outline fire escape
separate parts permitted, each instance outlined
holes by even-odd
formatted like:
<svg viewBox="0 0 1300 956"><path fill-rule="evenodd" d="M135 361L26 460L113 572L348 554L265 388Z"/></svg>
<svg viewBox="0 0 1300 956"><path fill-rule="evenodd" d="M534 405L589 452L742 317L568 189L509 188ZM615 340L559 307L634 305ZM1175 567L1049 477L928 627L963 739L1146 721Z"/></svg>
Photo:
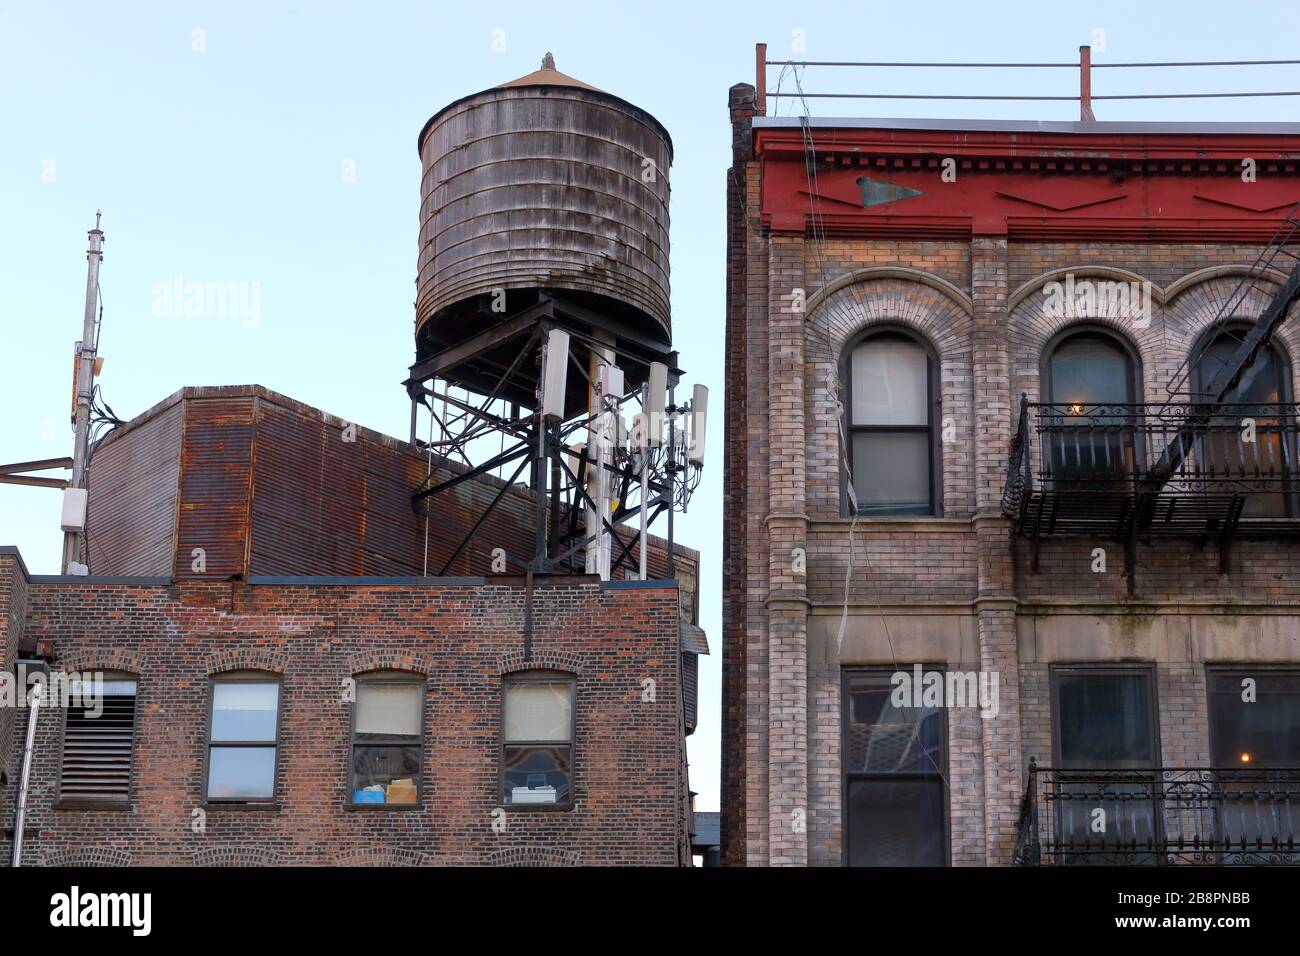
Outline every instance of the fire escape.
<svg viewBox="0 0 1300 956"><path fill-rule="evenodd" d="M1288 247L1300 242L1300 204L1293 208L1249 270L1220 307L1202 343L1171 378L1165 402L1130 404L1069 404L1021 400L1018 425L1012 441L1001 510L1013 520L1015 532L1029 541L1031 573L1038 572L1040 542L1046 538L1081 537L1123 542L1129 594L1134 594L1137 545L1159 538L1191 538L1218 544L1220 573L1228 573L1231 542L1243 538L1277 538L1300 534L1298 428L1300 406L1293 402L1241 402L1259 359L1300 294L1300 255ZM1228 333L1236 346L1211 379L1192 388L1192 374L1212 342ZM1237 334L1229 324L1252 291L1270 301L1249 329ZM1269 294L1257 285L1283 258L1295 261L1286 281ZM1250 515L1251 500L1272 502L1271 516Z"/></svg>
<svg viewBox="0 0 1300 956"><path fill-rule="evenodd" d="M1266 539L1300 535L1298 435L1300 408L1294 403L1237 401L1248 390L1257 362L1300 294L1300 255L1288 248L1299 240L1298 203L1219 310L1203 343L1171 377L1166 402L1126 405L1053 404L1022 399L1003 498L1003 511L1013 520L1015 532L1029 541L1032 572L1037 573L1039 545L1044 538L1080 537L1124 542L1129 595L1133 595L1137 545L1161 538L1197 539L1218 544L1220 573L1228 573L1231 543L1238 538ZM1222 864L1300 864L1300 770L1243 767L1217 768L1073 769L1037 767L1031 761L1013 860L1020 865L1217 863ZM1251 327L1234 335L1234 349L1208 382L1193 382L1193 373L1209 344L1225 332L1252 290L1269 301ZM1288 278L1269 295L1256 284L1284 257L1293 262ZM1091 823L1101 811L1110 822L1102 834ZM1265 496L1273 507L1249 508Z"/></svg>

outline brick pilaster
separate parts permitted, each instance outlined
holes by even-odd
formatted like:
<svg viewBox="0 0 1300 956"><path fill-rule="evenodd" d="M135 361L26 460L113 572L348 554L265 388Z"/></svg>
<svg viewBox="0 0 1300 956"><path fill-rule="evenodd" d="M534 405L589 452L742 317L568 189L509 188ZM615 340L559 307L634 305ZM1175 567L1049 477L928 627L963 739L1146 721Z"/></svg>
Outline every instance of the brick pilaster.
<svg viewBox="0 0 1300 956"><path fill-rule="evenodd" d="M768 642L769 646L769 865L808 865L807 611L807 572L796 571L796 561L806 561L805 456L804 312L795 305L804 285L804 238L776 235L771 239L768 275L768 374L770 462L769 509L766 519L769 548Z"/></svg>
<svg viewBox="0 0 1300 956"><path fill-rule="evenodd" d="M998 675L999 705L998 715L981 721L985 801L985 852L988 865L1008 865L1015 840L1019 803L1022 791L1019 703L1019 675L1014 584L1008 525L998 510L1005 477L1012 419L1011 373L1007 307L1008 285L1007 243L1004 237L975 236L971 244L971 275L973 314L973 377L976 427L976 471L978 586L978 639L981 670Z"/></svg>
<svg viewBox="0 0 1300 956"><path fill-rule="evenodd" d="M727 209L726 370L723 505L722 687L721 726L722 747L720 793L722 866L744 865L746 858L746 761L748 714L746 651L746 592L748 575L747 516L749 510L746 394L748 378L747 197L746 182L752 151L751 121L756 107L754 87L740 83L730 89L729 100L733 138L731 167L727 172Z"/></svg>

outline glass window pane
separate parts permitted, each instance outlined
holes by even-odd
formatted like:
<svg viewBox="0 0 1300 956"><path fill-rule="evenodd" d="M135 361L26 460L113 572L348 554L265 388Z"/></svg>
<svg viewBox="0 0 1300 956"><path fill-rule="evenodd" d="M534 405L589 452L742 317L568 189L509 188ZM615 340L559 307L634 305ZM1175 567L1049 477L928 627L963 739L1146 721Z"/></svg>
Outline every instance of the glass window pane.
<svg viewBox="0 0 1300 956"><path fill-rule="evenodd" d="M1282 373L1275 350L1270 346L1264 350L1226 397L1227 402L1246 406L1232 411L1230 421L1252 416L1256 421L1257 433L1255 442L1244 442L1236 428L1203 435L1196 446L1199 465L1207 478L1221 477L1226 479L1256 476L1277 479L1296 468L1294 442L1288 438L1284 443L1280 434L1277 403L1288 400L1289 396L1284 394ZM1235 353L1244 329L1232 335L1221 335L1201 356L1197 369L1198 390L1206 391L1216 375ZM1287 517L1287 498L1280 492L1257 491L1246 495L1243 518ZM1234 483L1208 480L1203 489L1210 493L1232 493L1242 490Z"/></svg>
<svg viewBox="0 0 1300 956"><path fill-rule="evenodd" d="M891 699L894 688L889 674L856 675L848 691L848 711L845 730L845 769L847 773L876 772L942 772L944 761L942 734L942 711L932 707L896 707Z"/></svg>
<svg viewBox="0 0 1300 956"><path fill-rule="evenodd" d="M941 780L903 780L874 779L848 781L849 825L849 863L853 866L944 866L946 862L943 845L944 823L943 785Z"/></svg>
<svg viewBox="0 0 1300 956"><path fill-rule="evenodd" d="M931 515L930 492L930 436L928 432L912 433L857 433L852 436L853 458L853 482L860 515Z"/></svg>
<svg viewBox="0 0 1300 956"><path fill-rule="evenodd" d="M503 802L507 804L566 804L571 802L570 776L571 772L571 746L508 746L504 747Z"/></svg>
<svg viewBox="0 0 1300 956"><path fill-rule="evenodd" d="M1096 334L1082 333L1064 340L1053 350L1050 361L1051 402L1059 404L1125 404L1132 400L1128 364L1124 350L1109 338Z"/></svg>
<svg viewBox="0 0 1300 956"><path fill-rule="evenodd" d="M551 682L530 681L526 682L507 682L505 692L505 741L570 741L571 725L572 685L568 682Z"/></svg>
<svg viewBox="0 0 1300 956"><path fill-rule="evenodd" d="M1214 765L1218 767L1269 767L1300 768L1300 673L1270 674L1261 671L1252 674L1216 675L1212 676L1211 712ZM1254 702L1243 701L1243 679L1249 676L1255 683Z"/></svg>
<svg viewBox="0 0 1300 956"><path fill-rule="evenodd" d="M137 685L134 679L104 677L102 681L76 679L68 682L68 691L71 696L80 698L93 699L97 693L106 696L134 696L137 692Z"/></svg>
<svg viewBox="0 0 1300 956"><path fill-rule="evenodd" d="M274 741L276 732L276 715L279 691L278 682L220 682L213 687L212 741Z"/></svg>
<svg viewBox="0 0 1300 956"><path fill-rule="evenodd" d="M1275 350L1270 346L1263 350L1250 369L1246 370L1238 384L1228 394L1226 401L1230 403L1261 404L1272 404L1284 400L1281 394L1281 377ZM1198 369L1199 389L1206 390L1217 373L1231 360L1239 345L1245 330L1234 334L1220 336L1202 355Z"/></svg>
<svg viewBox="0 0 1300 956"><path fill-rule="evenodd" d="M420 733L424 688L422 684L369 682L362 681L357 684L357 698L356 733L358 738L365 739L378 736L395 736L418 737Z"/></svg>
<svg viewBox="0 0 1300 956"><path fill-rule="evenodd" d="M271 799L274 791L274 781L275 747L223 747L215 746L210 749L208 784L208 799Z"/></svg>
<svg viewBox="0 0 1300 956"><path fill-rule="evenodd" d="M1057 711L1061 764L1063 768L1137 769L1155 766L1155 736L1152 721L1149 674L1107 674L1063 673L1059 676L1057 686Z"/></svg>
<svg viewBox="0 0 1300 956"><path fill-rule="evenodd" d="M851 424L926 425L929 421L928 357L924 349L916 343L902 338L882 336L868 340L854 349L851 359L851 378L852 390Z"/></svg>
<svg viewBox="0 0 1300 956"><path fill-rule="evenodd" d="M419 746L355 746L353 750L353 803L358 804L415 804L417 800L417 780L420 774L421 750Z"/></svg>

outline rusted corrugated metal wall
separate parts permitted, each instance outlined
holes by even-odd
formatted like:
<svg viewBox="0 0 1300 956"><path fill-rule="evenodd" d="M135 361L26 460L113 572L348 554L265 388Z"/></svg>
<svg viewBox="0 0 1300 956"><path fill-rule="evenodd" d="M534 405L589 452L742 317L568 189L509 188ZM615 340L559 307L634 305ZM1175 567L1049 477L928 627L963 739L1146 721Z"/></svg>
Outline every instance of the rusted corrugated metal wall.
<svg viewBox="0 0 1300 956"><path fill-rule="evenodd" d="M418 576L425 570L426 518L412 509L410 495L427 477L426 460L409 445L358 427L353 441L344 441L346 422L264 389L244 387L190 389L150 419L126 426L99 450L92 469L92 543L96 574L172 574L180 578L262 575ZM497 509L446 571L447 575L490 575L493 548L505 549L508 572L520 573L533 552L534 514L531 493L520 486L507 491ZM428 575L438 575L458 544L501 487L497 481L486 478L463 483L434 497L428 520ZM695 561L683 554L677 561L689 618L694 618ZM666 550L661 539L649 539L650 577L666 577ZM194 550L202 548L204 564L198 570ZM444 465L435 471L449 477L455 470ZM627 563L615 577L626 577ZM621 535L631 547L632 533Z"/></svg>
<svg viewBox="0 0 1300 956"><path fill-rule="evenodd" d="M129 434L108 436L93 454L88 472L88 556L92 573L152 576L165 576L171 574L175 542L177 490L183 405L175 403L135 426Z"/></svg>
<svg viewBox="0 0 1300 956"><path fill-rule="evenodd" d="M176 529L176 554L173 575L177 578L209 578L245 574L249 528L250 475L253 466L254 396L234 389L202 389L202 393L215 393L212 397L188 398L184 402L179 504Z"/></svg>

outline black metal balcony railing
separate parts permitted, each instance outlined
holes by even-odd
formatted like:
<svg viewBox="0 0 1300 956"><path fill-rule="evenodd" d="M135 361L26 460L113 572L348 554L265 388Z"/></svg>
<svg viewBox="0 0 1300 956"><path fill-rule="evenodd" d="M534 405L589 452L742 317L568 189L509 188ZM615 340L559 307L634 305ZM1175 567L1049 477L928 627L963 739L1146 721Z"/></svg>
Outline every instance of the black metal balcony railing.
<svg viewBox="0 0 1300 956"><path fill-rule="evenodd" d="M1135 770L1067 770L1036 767L1031 761L1013 860L1017 865L1157 865L1181 863L1239 865L1249 864L1300 865L1300 769L1162 768Z"/></svg>
<svg viewBox="0 0 1300 956"><path fill-rule="evenodd" d="M1282 403L1203 406L1191 403L1113 405L1034 403L1022 398L1018 428L1013 438L1002 509L1016 520L1018 532L1033 538L1080 534L1124 540L1164 535L1239 536L1272 536L1300 531L1293 518L1300 515L1300 404Z"/></svg>

